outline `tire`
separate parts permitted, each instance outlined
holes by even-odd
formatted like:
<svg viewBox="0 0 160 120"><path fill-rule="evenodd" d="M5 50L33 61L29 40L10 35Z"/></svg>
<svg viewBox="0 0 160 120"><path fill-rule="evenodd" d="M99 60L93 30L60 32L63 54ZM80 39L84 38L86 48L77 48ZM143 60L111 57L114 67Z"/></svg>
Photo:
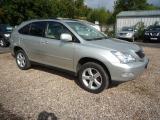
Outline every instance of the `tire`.
<svg viewBox="0 0 160 120"><path fill-rule="evenodd" d="M16 57L15 55L17 66L22 70L26 70L30 68L31 66L31 64L26 54L23 50L20 50L16 51Z"/></svg>
<svg viewBox="0 0 160 120"><path fill-rule="evenodd" d="M0 47L7 47L7 43L5 42L4 38L0 38Z"/></svg>
<svg viewBox="0 0 160 120"><path fill-rule="evenodd" d="M83 88L84 89L89 92L97 94L101 92L105 89L109 87L109 76L108 74L101 65L98 64L93 62L89 62L81 66L81 67L79 71L78 78L79 76L79 82Z"/></svg>

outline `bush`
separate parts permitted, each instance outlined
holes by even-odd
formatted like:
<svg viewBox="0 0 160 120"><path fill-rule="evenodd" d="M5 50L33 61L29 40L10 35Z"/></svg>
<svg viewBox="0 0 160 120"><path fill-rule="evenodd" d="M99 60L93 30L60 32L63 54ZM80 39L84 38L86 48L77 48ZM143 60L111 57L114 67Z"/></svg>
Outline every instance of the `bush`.
<svg viewBox="0 0 160 120"><path fill-rule="evenodd" d="M107 36L114 38L115 38L115 32L114 31L110 31L106 30L105 33L106 35L107 33Z"/></svg>
<svg viewBox="0 0 160 120"><path fill-rule="evenodd" d="M142 41L144 39L145 27L144 23L142 22L138 22L135 26L136 30L137 28L137 33L138 35L137 36L138 40Z"/></svg>
<svg viewBox="0 0 160 120"><path fill-rule="evenodd" d="M106 34L110 37L115 38L116 37L115 32L115 25L110 25L110 27L109 25L105 31L105 35Z"/></svg>

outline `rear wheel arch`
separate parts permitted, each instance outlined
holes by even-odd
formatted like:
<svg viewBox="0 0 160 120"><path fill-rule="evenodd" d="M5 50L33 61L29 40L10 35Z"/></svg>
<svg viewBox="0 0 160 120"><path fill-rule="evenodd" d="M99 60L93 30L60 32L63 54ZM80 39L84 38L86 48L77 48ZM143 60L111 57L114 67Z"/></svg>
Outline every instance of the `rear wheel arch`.
<svg viewBox="0 0 160 120"><path fill-rule="evenodd" d="M16 51L15 49L15 55L16 53L15 57L16 55L16 61L17 65L20 69L25 70L29 69L31 67L31 63L29 59L28 58L28 57L23 49L19 48L18 47Z"/></svg>
<svg viewBox="0 0 160 120"><path fill-rule="evenodd" d="M96 58L85 57L83 58L82 58L78 61L77 68L77 73L78 73L82 65L86 64L84 63L92 62L96 63L102 66L104 70L105 70L109 77L110 82L111 80L111 75L108 68L107 67L104 63L99 60L95 59Z"/></svg>

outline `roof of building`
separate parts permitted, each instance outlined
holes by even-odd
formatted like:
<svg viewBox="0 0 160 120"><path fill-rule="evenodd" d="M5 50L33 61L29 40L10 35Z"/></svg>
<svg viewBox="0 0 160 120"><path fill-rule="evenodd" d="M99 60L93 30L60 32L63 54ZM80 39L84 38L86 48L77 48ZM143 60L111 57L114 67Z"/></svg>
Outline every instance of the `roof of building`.
<svg viewBox="0 0 160 120"><path fill-rule="evenodd" d="M117 17L141 17L144 16L142 17L155 16L160 16L160 10L156 10L144 11L141 10L137 11L123 11L118 14Z"/></svg>

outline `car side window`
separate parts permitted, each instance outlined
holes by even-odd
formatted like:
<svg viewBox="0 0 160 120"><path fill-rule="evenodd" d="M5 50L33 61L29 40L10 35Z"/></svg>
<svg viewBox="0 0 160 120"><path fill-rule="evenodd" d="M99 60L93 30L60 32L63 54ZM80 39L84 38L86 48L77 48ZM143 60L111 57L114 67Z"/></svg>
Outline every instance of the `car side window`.
<svg viewBox="0 0 160 120"><path fill-rule="evenodd" d="M41 37L45 36L44 35L44 34L46 27L46 22L33 22L32 24L31 22L30 35Z"/></svg>
<svg viewBox="0 0 160 120"><path fill-rule="evenodd" d="M30 24L26 25L19 30L19 33L22 34L28 35L29 34Z"/></svg>
<svg viewBox="0 0 160 120"><path fill-rule="evenodd" d="M57 39L55 40L60 40L60 35L63 33L67 33L71 34L71 33L65 26L60 23L56 22L50 22L49 21L48 26L46 33L46 37L48 38Z"/></svg>

